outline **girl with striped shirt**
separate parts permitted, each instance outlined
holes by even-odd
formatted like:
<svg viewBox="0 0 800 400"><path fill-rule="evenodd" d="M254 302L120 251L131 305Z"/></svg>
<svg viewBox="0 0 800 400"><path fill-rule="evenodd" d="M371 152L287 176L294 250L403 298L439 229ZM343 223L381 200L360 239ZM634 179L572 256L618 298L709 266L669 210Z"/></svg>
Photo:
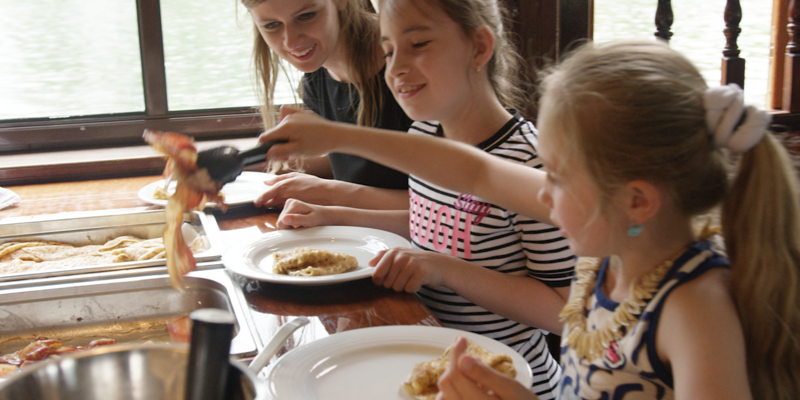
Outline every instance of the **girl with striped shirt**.
<svg viewBox="0 0 800 400"><path fill-rule="evenodd" d="M557 315L567 298L575 260L567 242L555 227L505 209L466 190L452 190L412 175L409 179L409 211L389 211L317 206L299 201L288 201L278 221L279 229L323 225L358 225L387 230L403 235L412 241L414 249L393 249L380 254L371 262L376 266L372 279L376 284L399 291L415 292L445 326L482 334L502 342L517 350L530 364L534 374L533 392L543 399L550 399L560 376L560 368L549 352L544 335L562 330ZM422 135L449 139L532 169L542 167L537 155L537 133L533 125L514 110L521 106L518 57L503 27L502 12L496 0L386 0L379 3L381 44L386 54L386 81L403 110L416 121L409 130L410 136ZM364 128L332 124L344 129L360 130ZM442 160L444 168L449 168L448 160ZM327 134L329 127L320 127Z"/></svg>

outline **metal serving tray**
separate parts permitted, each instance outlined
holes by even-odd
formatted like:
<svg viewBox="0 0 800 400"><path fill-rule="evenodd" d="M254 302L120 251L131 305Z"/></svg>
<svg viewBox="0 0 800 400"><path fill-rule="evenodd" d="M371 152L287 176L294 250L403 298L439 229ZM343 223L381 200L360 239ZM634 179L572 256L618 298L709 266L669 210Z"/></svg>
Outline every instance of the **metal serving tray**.
<svg viewBox="0 0 800 400"><path fill-rule="evenodd" d="M0 355L19 350L33 340L43 337L60 340L66 345L85 346L91 341L100 338L113 338L119 343L170 342L166 323L170 317L183 316L198 308L214 308L228 310L236 317L235 336L231 343L231 355L241 357L253 356L261 346L256 344L253 323L240 288L234 284L226 270L217 264L217 268L192 272L183 278L187 288L183 294L173 289L166 274L145 274L102 279L66 280L62 283L30 286L13 285L9 288L0 288ZM124 271L101 275L125 275Z"/></svg>
<svg viewBox="0 0 800 400"><path fill-rule="evenodd" d="M12 241L36 240L55 241L78 246L103 244L109 240L124 235L131 235L146 239L161 237L166 226L164 210L147 210L130 209L120 210L85 212L73 212L41 216L8 218L0 221L0 244ZM184 224L182 228L187 241L191 241L196 235L205 237L209 249L194 256L198 262L219 261L223 252L223 244L219 228L213 216L197 211L184 214ZM0 274L0 282L105 271L165 265L166 259L151 260L114 263L60 270L36 271L6 274Z"/></svg>

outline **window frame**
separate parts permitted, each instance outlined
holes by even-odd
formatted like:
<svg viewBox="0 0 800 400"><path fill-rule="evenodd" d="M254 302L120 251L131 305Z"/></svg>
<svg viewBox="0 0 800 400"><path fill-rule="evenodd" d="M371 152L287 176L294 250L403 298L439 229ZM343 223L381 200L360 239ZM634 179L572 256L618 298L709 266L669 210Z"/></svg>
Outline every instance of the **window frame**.
<svg viewBox="0 0 800 400"><path fill-rule="evenodd" d="M160 0L136 0L145 107L144 112L95 115L84 117L25 119L0 121L0 154L5 153L121 146L142 144L142 131L146 129L181 132L199 138L241 137L250 136L261 131L262 123L258 110L252 107L172 111L168 111L166 78Z"/></svg>

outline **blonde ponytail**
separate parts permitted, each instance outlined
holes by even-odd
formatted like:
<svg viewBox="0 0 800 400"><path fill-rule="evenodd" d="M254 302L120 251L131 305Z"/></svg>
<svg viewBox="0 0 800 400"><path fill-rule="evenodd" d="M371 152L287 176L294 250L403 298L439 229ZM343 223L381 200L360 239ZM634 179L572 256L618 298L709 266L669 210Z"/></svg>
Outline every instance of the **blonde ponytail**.
<svg viewBox="0 0 800 400"><path fill-rule="evenodd" d="M789 156L783 146L770 134L766 134L759 144L741 156L737 175L723 204L722 221L726 247L732 265L731 288L742 322L747 344L748 373L753 394L755 399L786 400L800 398L800 296L800 218L798 184Z"/></svg>

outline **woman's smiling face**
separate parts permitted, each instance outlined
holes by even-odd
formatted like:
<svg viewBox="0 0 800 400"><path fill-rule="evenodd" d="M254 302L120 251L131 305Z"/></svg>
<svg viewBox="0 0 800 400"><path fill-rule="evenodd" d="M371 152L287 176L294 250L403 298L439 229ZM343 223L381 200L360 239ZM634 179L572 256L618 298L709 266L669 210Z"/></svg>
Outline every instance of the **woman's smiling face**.
<svg viewBox="0 0 800 400"><path fill-rule="evenodd" d="M249 10L261 36L267 44L277 55L286 60L299 70L306 73L318 70L335 52L340 30L338 11L339 0L267 0Z"/></svg>
<svg viewBox="0 0 800 400"><path fill-rule="evenodd" d="M380 14L381 45L385 53L386 65L386 81L398 102L407 114L414 120L441 120L457 112L470 97L469 71L471 67L474 44L465 34L459 25L440 9L423 1L403 0L395 0L390 2L384 2Z"/></svg>

